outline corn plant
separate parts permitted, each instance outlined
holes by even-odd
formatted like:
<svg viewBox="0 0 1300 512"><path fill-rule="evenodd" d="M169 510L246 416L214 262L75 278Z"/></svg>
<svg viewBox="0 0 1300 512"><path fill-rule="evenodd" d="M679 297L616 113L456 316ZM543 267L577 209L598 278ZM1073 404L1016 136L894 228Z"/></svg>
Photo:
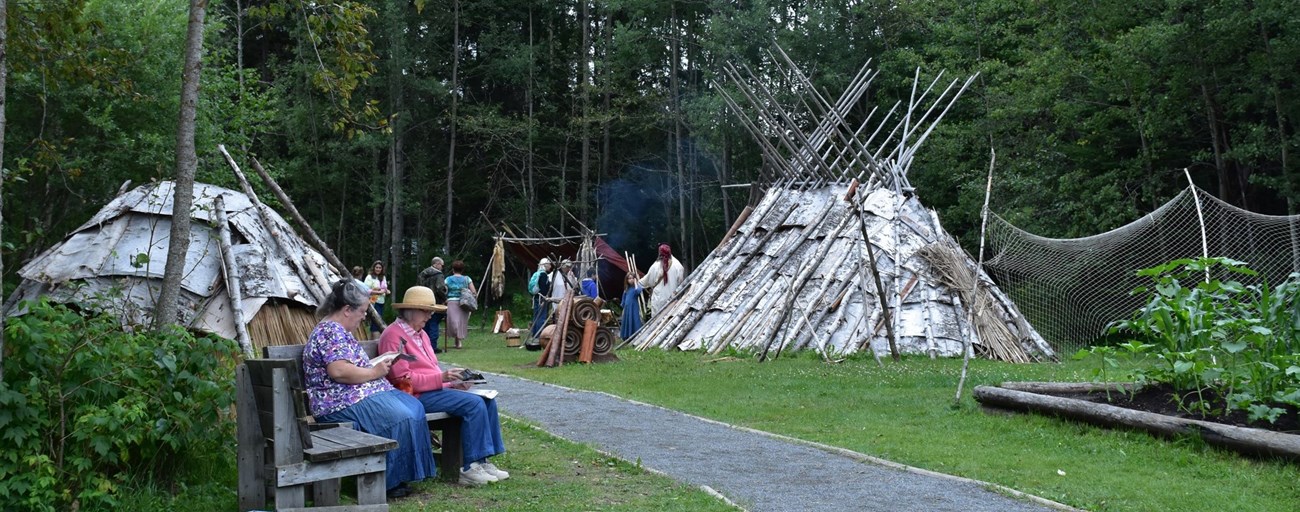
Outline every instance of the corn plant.
<svg viewBox="0 0 1300 512"><path fill-rule="evenodd" d="M1145 305L1127 319L1111 323L1108 333L1130 337L1129 347L1147 346L1153 349L1152 365L1135 370L1135 380L1171 385L1182 410L1206 414L1225 413L1235 409L1246 411L1251 420L1277 421L1286 410L1277 405L1300 405L1300 346L1297 342L1300 325L1300 274L1292 274L1285 282L1272 289L1266 282L1249 285L1215 276L1258 278L1258 274L1242 262L1226 258L1179 259L1137 272L1152 279L1152 285L1136 288L1133 293L1146 295ZM1215 410L1209 397L1209 391L1226 399L1224 409ZM1104 361L1120 352L1094 348ZM1130 349L1126 355L1135 356L1140 352Z"/></svg>

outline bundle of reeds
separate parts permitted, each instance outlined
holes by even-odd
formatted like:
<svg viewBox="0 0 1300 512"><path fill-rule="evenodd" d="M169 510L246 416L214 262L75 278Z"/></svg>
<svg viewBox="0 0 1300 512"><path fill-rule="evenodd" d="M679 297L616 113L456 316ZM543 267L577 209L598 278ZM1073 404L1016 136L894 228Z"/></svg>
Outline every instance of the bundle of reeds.
<svg viewBox="0 0 1300 512"><path fill-rule="evenodd" d="M1021 363L1035 362L1034 358L1022 347L1020 339L1009 329L1004 321L997 313L996 301L989 292L987 283L982 280L977 281L975 270L968 265L968 261L961 249L948 243L937 242L929 244L919 250L916 254L928 261L935 278L957 296L967 308L974 325L979 342L991 359Z"/></svg>

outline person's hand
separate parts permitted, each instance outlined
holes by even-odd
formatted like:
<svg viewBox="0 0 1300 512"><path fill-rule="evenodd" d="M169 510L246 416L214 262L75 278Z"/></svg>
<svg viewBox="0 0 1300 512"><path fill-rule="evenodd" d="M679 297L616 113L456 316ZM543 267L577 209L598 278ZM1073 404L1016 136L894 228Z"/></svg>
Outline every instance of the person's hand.
<svg viewBox="0 0 1300 512"><path fill-rule="evenodd" d="M443 373L443 378L444 382L459 381L462 379L463 368L453 368Z"/></svg>
<svg viewBox="0 0 1300 512"><path fill-rule="evenodd" d="M461 381L457 381L450 386L451 389L463 390L467 390L471 388L473 384L467 382Z"/></svg>
<svg viewBox="0 0 1300 512"><path fill-rule="evenodd" d="M388 374L391 368L391 360L387 360L380 362L376 363L373 367L378 373L376 378L382 378Z"/></svg>

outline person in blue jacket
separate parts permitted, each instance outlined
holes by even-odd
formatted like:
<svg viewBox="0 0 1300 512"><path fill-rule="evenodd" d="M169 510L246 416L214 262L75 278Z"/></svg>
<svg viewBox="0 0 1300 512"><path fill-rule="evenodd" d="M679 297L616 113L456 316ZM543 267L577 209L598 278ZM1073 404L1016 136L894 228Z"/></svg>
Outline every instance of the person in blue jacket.
<svg viewBox="0 0 1300 512"><path fill-rule="evenodd" d="M595 278L597 273L595 267L587 269L586 274L586 278L581 281L581 290L583 295L593 298L598 298L598 286Z"/></svg>

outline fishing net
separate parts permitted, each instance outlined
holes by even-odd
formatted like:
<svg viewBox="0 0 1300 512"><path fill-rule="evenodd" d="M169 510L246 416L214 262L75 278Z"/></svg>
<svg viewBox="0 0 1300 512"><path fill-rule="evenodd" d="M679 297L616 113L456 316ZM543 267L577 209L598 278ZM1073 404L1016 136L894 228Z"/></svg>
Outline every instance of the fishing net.
<svg viewBox="0 0 1300 512"><path fill-rule="evenodd" d="M1261 274L1254 282L1280 283L1300 268L1300 216L1271 216L1245 211L1220 200L1193 186L1143 218L1109 232L1078 239L1053 239L1029 234L993 214L988 229L989 258L984 266L1057 353L1070 354L1102 337L1107 323L1127 317L1143 305L1144 297L1130 293L1137 287L1150 284L1150 278L1137 276L1136 271L1181 258L1226 257L1242 261ZM1245 282L1244 276L1235 275L1231 278ZM1204 218L1204 238L1200 218Z"/></svg>

